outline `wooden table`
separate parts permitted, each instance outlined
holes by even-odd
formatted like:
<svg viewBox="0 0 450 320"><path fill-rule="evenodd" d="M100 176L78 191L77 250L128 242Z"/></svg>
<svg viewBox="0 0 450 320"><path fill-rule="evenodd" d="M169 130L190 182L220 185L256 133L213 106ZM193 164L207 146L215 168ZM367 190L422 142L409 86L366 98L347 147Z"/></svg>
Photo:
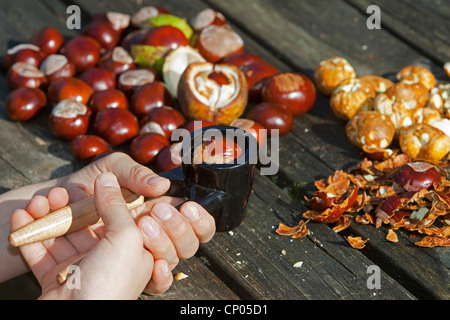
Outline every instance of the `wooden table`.
<svg viewBox="0 0 450 320"><path fill-rule="evenodd" d="M327 177L336 170L345 169L363 159L362 154L348 142L344 132L344 123L336 118L329 109L328 99L319 94L315 108L309 114L295 118L294 131L280 139L280 170L276 176L257 175L244 223L232 232L217 234L211 242L202 246L196 256L179 264L174 272L184 272L189 278L175 282L167 293L158 297L143 296L142 299L184 299L193 300L234 299L287 300L326 299L434 299L445 300L450 298L450 248L421 248L416 246L407 232L399 232L399 243L391 243L384 240L388 229L352 223L351 228L336 234L329 225L309 223L310 236L297 240L277 235L274 230L280 222L293 226L297 224L306 208L302 199L314 190L313 181ZM84 25L96 12L108 10L132 14L143 4L165 5L173 14L189 18L205 7L213 7L224 13L234 29L244 38L247 51L258 54L281 70L302 72L310 77L320 61L335 55L347 57L359 74L392 75L406 65L420 62L428 65L438 78L445 79L441 65L450 58L450 2L442 0L344 0L226 0L137 0L107 1L78 0L69 2L80 6ZM0 192L68 174L80 168L69 152L69 145L52 137L47 127L48 112L35 121L23 124L11 122L0 107ZM9 0L0 2L0 52L4 53L13 44L25 41L40 28L51 24L69 37L79 33L66 28L68 2L53 0ZM29 274L0 285L0 298L36 298L40 290L34 283ZM381 29L368 30L366 8L374 3L381 8ZM368 288L369 266L378 266L381 271L381 289ZM371 239L363 250L352 249L343 237L350 235ZM8 93L4 75L0 75L0 101L4 102ZM298 262L303 262L299 268L292 267ZM290 192L295 189L297 196Z"/></svg>

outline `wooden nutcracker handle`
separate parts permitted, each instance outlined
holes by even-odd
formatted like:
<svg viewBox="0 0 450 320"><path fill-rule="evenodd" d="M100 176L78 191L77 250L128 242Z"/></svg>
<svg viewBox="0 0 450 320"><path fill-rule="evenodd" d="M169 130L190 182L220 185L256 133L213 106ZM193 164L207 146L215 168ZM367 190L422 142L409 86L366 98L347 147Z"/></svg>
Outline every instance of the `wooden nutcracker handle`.
<svg viewBox="0 0 450 320"><path fill-rule="evenodd" d="M9 239L10 244L15 247L21 246L54 238L77 231L81 230L98 222L101 218L96 210L94 196L72 203L65 207L55 211L41 218L30 223L10 234ZM145 200L143 196L137 195L126 189L122 188L122 193L127 204L129 210L135 209L143 204Z"/></svg>

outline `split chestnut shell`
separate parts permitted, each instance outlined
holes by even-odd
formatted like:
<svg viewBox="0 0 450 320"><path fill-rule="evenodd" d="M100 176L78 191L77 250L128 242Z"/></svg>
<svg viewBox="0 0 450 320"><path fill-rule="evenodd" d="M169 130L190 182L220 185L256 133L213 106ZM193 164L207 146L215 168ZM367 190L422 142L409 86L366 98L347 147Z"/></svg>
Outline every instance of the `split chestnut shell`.
<svg viewBox="0 0 450 320"><path fill-rule="evenodd" d="M221 64L214 64L206 62L196 62L189 65L181 77L178 88L178 95L180 106L183 112L188 118L196 120L207 120L223 125L227 125L242 115L245 110L248 99L248 86L243 72L233 65Z"/></svg>

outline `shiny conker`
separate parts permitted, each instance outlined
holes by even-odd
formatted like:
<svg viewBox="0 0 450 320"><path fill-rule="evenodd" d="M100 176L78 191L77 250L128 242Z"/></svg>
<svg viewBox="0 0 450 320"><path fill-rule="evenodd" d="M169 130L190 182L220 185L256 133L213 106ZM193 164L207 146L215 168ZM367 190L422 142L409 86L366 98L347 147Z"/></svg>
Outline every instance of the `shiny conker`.
<svg viewBox="0 0 450 320"><path fill-rule="evenodd" d="M19 62L26 63L35 67L38 68L45 56L40 49L40 48L35 45L29 44L20 44L8 50L3 60L3 65L5 70L9 70L14 64Z"/></svg>
<svg viewBox="0 0 450 320"><path fill-rule="evenodd" d="M130 146L130 153L131 157L141 164L146 165L153 163L156 157L161 150L165 147L169 146L170 142L163 136L157 133L150 132L137 136L132 142Z"/></svg>
<svg viewBox="0 0 450 320"><path fill-rule="evenodd" d="M73 140L78 136L86 133L88 129L91 112L89 108L82 103L74 99L61 100L53 109L49 117L49 127L52 134L56 137L65 140Z"/></svg>
<svg viewBox="0 0 450 320"><path fill-rule="evenodd" d="M118 77L117 84L117 88L125 93L130 100L132 96L136 89L146 84L154 81L156 77L155 71L148 69L136 69L134 70L130 70L123 73Z"/></svg>
<svg viewBox="0 0 450 320"><path fill-rule="evenodd" d="M88 69L96 66L99 60L101 53L101 46L98 41L91 37L85 36L79 36L73 38L66 43L64 45L61 49L61 53L74 63L78 74L82 73Z"/></svg>
<svg viewBox="0 0 450 320"><path fill-rule="evenodd" d="M59 103L57 102L68 99L74 99L86 105L88 102L93 92L92 88L88 84L81 80L76 78L60 78L53 81L48 88L47 92L49 101L53 104Z"/></svg>
<svg viewBox="0 0 450 320"><path fill-rule="evenodd" d="M271 64L261 60L261 61L256 60L248 63L242 63L239 67L245 75L248 84L249 94L249 101L254 102L261 102L262 98L262 88L266 80L270 77L275 75L279 73L279 71L276 67Z"/></svg>
<svg viewBox="0 0 450 320"><path fill-rule="evenodd" d="M156 160L156 166L159 172L163 172L168 171L181 166L182 164L181 154L182 144L180 141L179 143L175 143L170 146L164 147L158 154Z"/></svg>
<svg viewBox="0 0 450 320"><path fill-rule="evenodd" d="M58 52L64 43L64 38L62 34L56 29L53 27L49 26L42 29L31 37L29 43L33 44L39 47L46 57L47 56L58 53Z"/></svg>
<svg viewBox="0 0 450 320"><path fill-rule="evenodd" d="M129 70L135 69L136 66L132 57L124 48L120 47L115 47L115 48L106 53L99 61L99 67L110 71L116 76L121 74Z"/></svg>
<svg viewBox="0 0 450 320"><path fill-rule="evenodd" d="M244 51L244 41L237 33L227 26L211 25L201 30L195 41L195 46L199 51L199 52L208 62L215 63L227 56L232 54L239 53Z"/></svg>
<svg viewBox="0 0 450 320"><path fill-rule="evenodd" d="M156 27L150 30L144 39L143 42L144 45L155 46L162 46L166 47L175 48L179 46L188 46L189 42L183 32L177 28L168 25L164 26Z"/></svg>
<svg viewBox="0 0 450 320"><path fill-rule="evenodd" d="M175 109L171 107L165 106L155 108L147 115L140 121L141 127L140 134L149 132L153 132L161 134L169 140L170 140L173 132L184 124L186 120L184 116L180 112Z"/></svg>
<svg viewBox="0 0 450 320"><path fill-rule="evenodd" d="M293 126L293 119L292 115L288 109L284 105L273 103L263 102L251 109L247 117L252 120L259 123L268 130L267 135L270 136L273 134L271 130L279 130L279 136L283 136L291 131Z"/></svg>
<svg viewBox="0 0 450 320"><path fill-rule="evenodd" d="M298 73L280 73L282 74L275 75L268 79L264 84L262 90L262 97L264 101L278 103L285 105L294 116L306 113L312 109L316 100L316 88L312 81L302 74Z"/></svg>
<svg viewBox="0 0 450 320"><path fill-rule="evenodd" d="M94 20L85 27L83 31L83 35L91 37L98 41L102 48L106 50L110 50L117 46L120 40L120 36L118 32L111 27L110 23L100 20Z"/></svg>
<svg viewBox="0 0 450 320"><path fill-rule="evenodd" d="M74 64L63 55L57 54L52 54L45 59L40 66L40 70L44 73L50 83L59 78L69 78L74 77L76 73L76 69Z"/></svg>
<svg viewBox="0 0 450 320"><path fill-rule="evenodd" d="M107 108L97 113L94 124L94 129L95 133L103 138L114 146L118 146L137 136L139 132L139 126L137 118L132 113L125 109L117 108Z"/></svg>
<svg viewBox="0 0 450 320"><path fill-rule="evenodd" d="M80 75L80 79L89 85L90 85L94 92L105 90L112 89L116 87L116 77L111 71L96 67L94 67L87 70Z"/></svg>
<svg viewBox="0 0 450 320"><path fill-rule="evenodd" d="M12 120L22 122L27 121L33 118L41 109L45 107L47 102L47 98L44 92L37 88L31 88L23 87L15 90L10 93L7 98L5 102L5 108L8 115Z"/></svg>
<svg viewBox="0 0 450 320"><path fill-rule="evenodd" d="M161 81L156 81L144 85L138 88L137 89L132 96L130 104L130 109L138 118L142 118L149 113L155 108L166 106L173 106L173 100L165 85Z"/></svg>
<svg viewBox="0 0 450 320"><path fill-rule="evenodd" d="M125 95L122 91L115 89L107 89L109 90L104 90L96 92L93 94L89 102L89 106L94 114L104 109L111 108L117 108L128 109L128 101Z"/></svg>
<svg viewBox="0 0 450 320"><path fill-rule="evenodd" d="M83 160L90 160L99 155L109 152L110 150L109 144L102 138L98 136L94 135L80 135L73 140L70 145L72 154L78 159Z"/></svg>
<svg viewBox="0 0 450 320"><path fill-rule="evenodd" d="M48 84L48 79L40 70L33 66L22 62L18 62L13 65L9 70L7 74L7 85L11 90L22 87L37 88L45 89Z"/></svg>

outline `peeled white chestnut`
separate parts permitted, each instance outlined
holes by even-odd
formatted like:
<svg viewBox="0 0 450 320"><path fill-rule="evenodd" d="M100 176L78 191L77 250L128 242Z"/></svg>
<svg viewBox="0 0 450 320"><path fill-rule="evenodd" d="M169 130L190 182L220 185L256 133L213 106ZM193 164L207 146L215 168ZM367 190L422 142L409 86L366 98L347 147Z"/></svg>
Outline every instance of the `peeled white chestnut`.
<svg viewBox="0 0 450 320"><path fill-rule="evenodd" d="M192 119L213 121L219 124L227 125L242 115L245 110L248 99L248 92L247 83L244 75L241 70L234 66L222 64L214 64L206 62L196 62L189 65L180 79L178 90L178 97L180 106L183 112L188 118Z"/></svg>

